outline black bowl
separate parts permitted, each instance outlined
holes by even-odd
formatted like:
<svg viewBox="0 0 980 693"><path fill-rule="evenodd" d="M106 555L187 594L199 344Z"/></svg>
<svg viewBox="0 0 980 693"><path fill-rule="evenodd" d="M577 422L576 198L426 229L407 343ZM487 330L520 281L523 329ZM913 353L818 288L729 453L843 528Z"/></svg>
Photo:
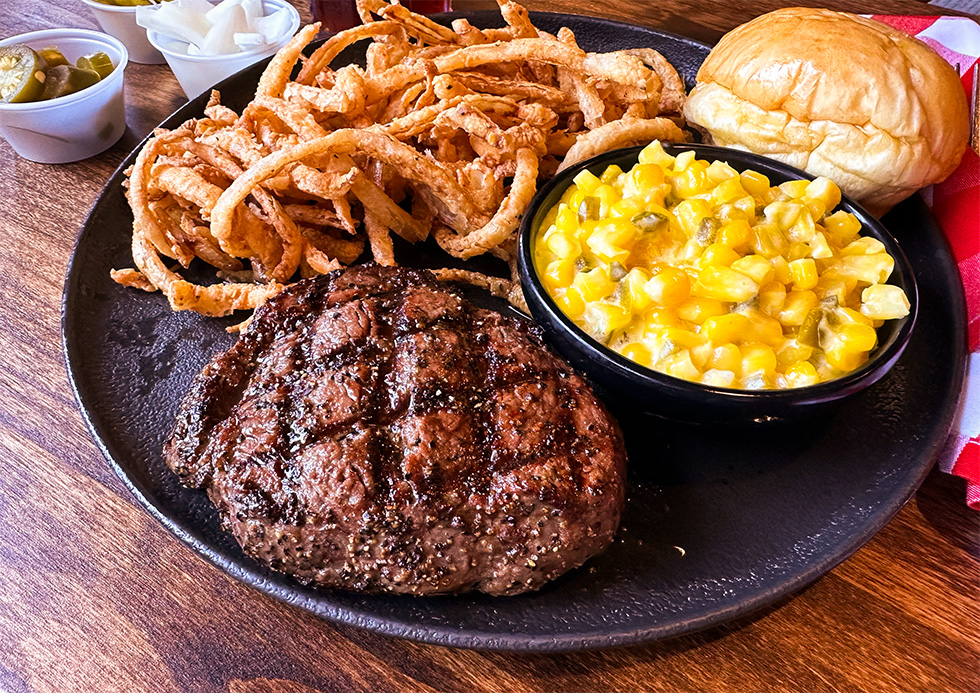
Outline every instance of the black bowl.
<svg viewBox="0 0 980 693"><path fill-rule="evenodd" d="M613 163L628 171L637 161L642 145L603 153L564 170L541 188L531 203L521 222L518 262L520 276L529 309L556 350L575 367L610 394L652 414L691 422L719 424L741 424L752 422L791 421L828 412L834 404L872 385L887 373L907 345L916 319L918 299L913 271L897 242L879 221L845 195L839 207L855 215L863 225L861 234L879 239L896 262L889 283L902 287L911 305L909 314L904 318L886 321L878 330L878 345L863 366L845 376L810 386L791 389L744 390L709 386L676 378L639 365L594 340L561 311L542 285L534 266L532 246L543 219L581 170L588 169L597 176ZM673 155L692 149L700 159L725 161L737 170L753 169L768 176L773 186L789 180L815 178L805 172L761 156L737 150L698 144L664 144L664 150Z"/></svg>

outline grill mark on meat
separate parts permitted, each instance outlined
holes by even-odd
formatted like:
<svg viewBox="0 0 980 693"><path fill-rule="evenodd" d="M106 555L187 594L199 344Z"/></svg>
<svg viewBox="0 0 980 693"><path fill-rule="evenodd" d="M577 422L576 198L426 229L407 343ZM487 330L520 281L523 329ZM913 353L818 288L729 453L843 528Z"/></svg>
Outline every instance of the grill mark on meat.
<svg viewBox="0 0 980 693"><path fill-rule="evenodd" d="M194 381L165 450L167 462L185 484L207 488L226 525L249 554L302 580L328 587L421 594L477 589L497 595L534 589L600 551L612 540L622 510L625 457L618 427L581 378L546 350L536 330L519 321L473 307L423 271L363 266L296 283L257 311L249 328L229 351L216 357Z"/></svg>

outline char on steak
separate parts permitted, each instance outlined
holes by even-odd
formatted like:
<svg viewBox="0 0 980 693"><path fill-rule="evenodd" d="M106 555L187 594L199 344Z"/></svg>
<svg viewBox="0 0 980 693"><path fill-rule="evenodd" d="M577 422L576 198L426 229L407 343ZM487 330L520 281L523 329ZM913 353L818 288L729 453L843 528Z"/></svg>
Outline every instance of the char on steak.
<svg viewBox="0 0 980 693"><path fill-rule="evenodd" d="M605 549L616 533L624 501L625 452L618 426L584 380L544 347L536 329L523 321L476 307L425 271L367 265L297 282L261 307L232 349L215 357L194 380L165 449L166 462L186 486L206 488L225 525L248 554L304 582L332 588L418 594L453 593L474 590L505 596L535 589Z"/></svg>

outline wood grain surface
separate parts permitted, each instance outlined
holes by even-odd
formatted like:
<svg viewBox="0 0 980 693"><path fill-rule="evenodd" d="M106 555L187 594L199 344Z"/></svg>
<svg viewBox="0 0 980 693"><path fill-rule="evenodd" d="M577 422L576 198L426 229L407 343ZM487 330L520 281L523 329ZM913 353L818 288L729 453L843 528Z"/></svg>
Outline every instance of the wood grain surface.
<svg viewBox="0 0 980 693"><path fill-rule="evenodd" d="M980 564L977 514L965 509L962 481L933 472L912 500L867 546L805 591L747 619L692 636L632 648L559 655L481 653L416 644L330 624L264 596L224 575L174 538L137 504L93 445L70 392L61 350L60 305L65 271L76 236L94 200L119 162L154 126L186 100L166 66L131 65L126 69L128 130L122 141L103 154L76 164L47 167L20 159L0 140L0 585L0 690L9 693L81 691L227 691L231 693L309 693L341 691L980 691ZM786 3L773 0L699 2L694 0L577 2L526 2L533 9L574 12L635 22L710 41L747 19ZM97 28L89 11L78 0L0 0L0 36L63 25ZM820 4L837 9L898 14L950 13L909 0L836 0ZM476 2L456 4L457 9L494 6Z"/></svg>

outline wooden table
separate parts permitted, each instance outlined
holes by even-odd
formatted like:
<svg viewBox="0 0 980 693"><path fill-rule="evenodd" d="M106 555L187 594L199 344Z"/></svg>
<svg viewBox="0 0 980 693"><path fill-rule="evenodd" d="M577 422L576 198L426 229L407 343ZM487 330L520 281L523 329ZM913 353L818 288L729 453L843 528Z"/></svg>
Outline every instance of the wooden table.
<svg viewBox="0 0 980 693"><path fill-rule="evenodd" d="M980 562L978 558L978 516L964 507L962 482L934 471L914 498L867 546L804 592L750 618L700 634L634 648L549 656L483 653L416 644L322 622L304 612L268 598L222 574L169 534L136 503L91 441L69 389L60 344L60 302L67 261L87 211L119 162L153 127L186 100L166 66L131 65L126 69L128 130L122 141L102 155L72 165L44 166L19 159L5 142L0 142L0 440L0 690L16 693L31 691L283 691L636 691L980 691ZM760 0L751 3L672 0L594 3L527 2L532 9L586 13L647 24L709 42L750 17L788 3ZM96 27L90 12L78 1L2 0L0 36L56 26ZM831 8L898 14L934 14L937 10L909 0L831 0Z"/></svg>

